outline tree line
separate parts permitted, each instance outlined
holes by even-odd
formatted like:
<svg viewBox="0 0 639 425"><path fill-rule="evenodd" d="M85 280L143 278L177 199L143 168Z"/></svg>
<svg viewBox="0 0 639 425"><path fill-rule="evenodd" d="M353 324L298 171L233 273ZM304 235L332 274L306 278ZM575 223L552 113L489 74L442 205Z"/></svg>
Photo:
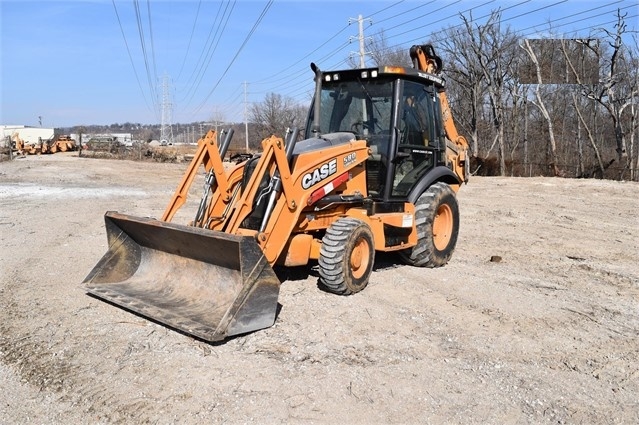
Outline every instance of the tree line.
<svg viewBox="0 0 639 425"><path fill-rule="evenodd" d="M444 64L443 74L447 81L447 92L458 128L470 142L471 172L483 175L593 177L639 181L639 149L637 138L639 130L639 53L637 36L628 31L624 13L617 12L615 26L603 30L603 36L584 38L557 38L523 39L512 29L501 22L501 13L497 10L482 22L475 21L471 15L460 15L461 25L447 27L423 43L433 45ZM299 105L292 99L270 92L261 103L252 104L249 115L259 138L272 134L282 134L287 126L303 127L308 105ZM389 47L382 31L366 42L375 66L385 64L410 65L407 48Z"/></svg>

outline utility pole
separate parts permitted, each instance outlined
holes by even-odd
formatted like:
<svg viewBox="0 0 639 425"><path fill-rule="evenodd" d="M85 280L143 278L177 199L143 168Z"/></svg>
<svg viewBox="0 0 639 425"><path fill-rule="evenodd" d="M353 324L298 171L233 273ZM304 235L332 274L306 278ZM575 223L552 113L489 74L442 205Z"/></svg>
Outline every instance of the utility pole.
<svg viewBox="0 0 639 425"><path fill-rule="evenodd" d="M371 18L364 19L361 14L357 17L358 27L358 32L359 48L360 64L360 68L366 68L366 63L365 56L371 52L365 52L365 46L364 29L363 24L365 20L371 21ZM367 122L368 120L366 108L366 100L362 98L362 122ZM368 134L368 128L364 125L362 129L364 135ZM349 18L349 25L356 20L353 18ZM350 37L349 40L351 42L354 37Z"/></svg>
<svg viewBox="0 0 639 425"><path fill-rule="evenodd" d="M244 110L245 130L246 140L245 149L247 154L249 151L249 146L248 125L248 118L247 107L248 103L247 102L247 83L245 80L244 85Z"/></svg>
<svg viewBox="0 0 639 425"><path fill-rule="evenodd" d="M370 52L366 52L365 49L364 25L364 21L372 22L373 21L369 18L364 19L361 14L356 18L349 18L348 25L356 21L358 22L358 37L349 37L349 42L356 38L357 38L359 42L359 47L360 65L361 69L366 67L365 55L370 55Z"/></svg>
<svg viewBox="0 0 639 425"><path fill-rule="evenodd" d="M216 141L218 144L219 146L220 139L220 135L218 132L218 126L219 124L223 124L224 123L217 120L213 120L215 121L213 123L216 135Z"/></svg>
<svg viewBox="0 0 639 425"><path fill-rule="evenodd" d="M211 117L211 121L213 121L208 124L215 126L214 127L217 134L217 142L219 143L221 138L221 134L217 132L219 126L223 126L225 123L225 116L220 107L215 107L212 112Z"/></svg>

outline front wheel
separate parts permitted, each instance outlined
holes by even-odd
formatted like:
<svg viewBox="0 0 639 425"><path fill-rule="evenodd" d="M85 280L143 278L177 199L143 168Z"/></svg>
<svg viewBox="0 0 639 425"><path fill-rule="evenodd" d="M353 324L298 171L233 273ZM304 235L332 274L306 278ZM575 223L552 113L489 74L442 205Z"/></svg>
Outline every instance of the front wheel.
<svg viewBox="0 0 639 425"><path fill-rule="evenodd" d="M374 241L372 231L366 223L354 218L340 218L329 226L323 238L318 261L320 278L320 285L327 290L336 294L349 295L361 291L367 285L374 263Z"/></svg>
<svg viewBox="0 0 639 425"><path fill-rule="evenodd" d="M428 188L418 199L415 205L415 216L418 241L414 247L400 251L400 255L407 264L422 267L439 267L445 265L451 258L457 241L459 226L459 209L455 194L451 187L447 183L437 182Z"/></svg>

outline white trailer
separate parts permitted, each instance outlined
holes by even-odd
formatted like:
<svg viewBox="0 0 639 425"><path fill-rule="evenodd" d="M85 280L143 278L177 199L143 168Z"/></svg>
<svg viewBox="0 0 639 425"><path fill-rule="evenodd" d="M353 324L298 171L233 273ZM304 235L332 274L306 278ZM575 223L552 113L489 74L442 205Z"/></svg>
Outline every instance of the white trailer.
<svg viewBox="0 0 639 425"><path fill-rule="evenodd" d="M34 145L40 142L45 142L53 140L54 136L54 129L52 128L32 127L20 125L0 125L3 140L7 137L14 141L14 136L17 136L24 141L25 145Z"/></svg>

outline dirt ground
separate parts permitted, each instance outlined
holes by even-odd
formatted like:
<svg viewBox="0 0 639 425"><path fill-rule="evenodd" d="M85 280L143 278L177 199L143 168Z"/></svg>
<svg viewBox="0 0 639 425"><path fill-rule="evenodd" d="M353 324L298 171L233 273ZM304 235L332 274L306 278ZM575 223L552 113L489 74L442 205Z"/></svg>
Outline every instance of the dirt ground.
<svg viewBox="0 0 639 425"><path fill-rule="evenodd" d="M639 183L545 178L473 178L459 193L461 224L457 248L449 265L435 270L403 266L395 255L380 255L368 288L352 297L339 297L317 288L317 270L312 267L291 270L281 285L279 314L275 326L215 345L201 342L86 295L80 283L108 248L102 215L109 209L140 216L160 217L187 164L158 164L79 158L74 152L0 162L0 424L36 423L299 423L303 424L544 423L627 424L639 422Z"/></svg>

